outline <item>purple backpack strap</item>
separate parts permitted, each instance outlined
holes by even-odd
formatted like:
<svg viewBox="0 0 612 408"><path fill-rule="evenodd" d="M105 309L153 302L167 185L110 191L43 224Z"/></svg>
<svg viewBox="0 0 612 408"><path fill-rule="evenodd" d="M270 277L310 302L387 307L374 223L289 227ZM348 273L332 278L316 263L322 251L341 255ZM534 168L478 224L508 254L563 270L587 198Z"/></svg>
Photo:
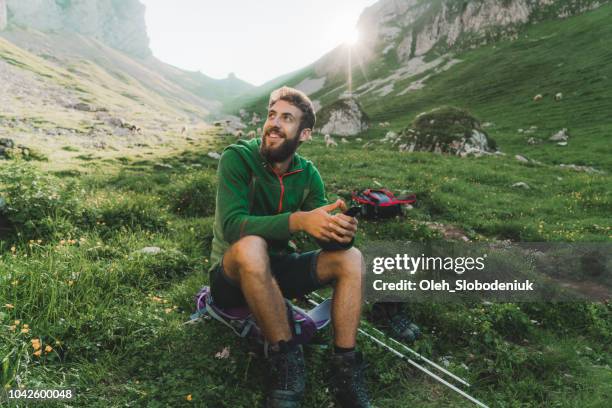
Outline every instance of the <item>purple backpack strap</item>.
<svg viewBox="0 0 612 408"><path fill-rule="evenodd" d="M196 307L196 312L191 316L192 320L196 320L206 314L219 321L228 327L236 334L241 337L245 337L251 335L267 346L267 343L250 310L246 307L229 308L223 309L218 307L214 304L209 286L204 286L195 297ZM287 301L288 308L291 310L293 323L292 327L293 335L293 341L298 344L305 344L309 342L317 330L321 329L327 325L330 321L331 299L327 299L316 307L307 312Z"/></svg>

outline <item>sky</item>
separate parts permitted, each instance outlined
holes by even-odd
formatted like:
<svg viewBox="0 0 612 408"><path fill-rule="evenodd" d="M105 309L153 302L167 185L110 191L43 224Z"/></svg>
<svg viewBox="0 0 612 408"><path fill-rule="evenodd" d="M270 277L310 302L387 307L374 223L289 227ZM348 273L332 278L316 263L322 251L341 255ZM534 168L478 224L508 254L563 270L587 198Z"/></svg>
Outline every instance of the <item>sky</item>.
<svg viewBox="0 0 612 408"><path fill-rule="evenodd" d="M141 0L146 6L146 22L152 51L157 58L172 65L191 71L199 71L213 78L225 78L230 73L252 84L257 85L308 65L353 36L359 16L365 7L374 4L376 0L223 0Z"/></svg>

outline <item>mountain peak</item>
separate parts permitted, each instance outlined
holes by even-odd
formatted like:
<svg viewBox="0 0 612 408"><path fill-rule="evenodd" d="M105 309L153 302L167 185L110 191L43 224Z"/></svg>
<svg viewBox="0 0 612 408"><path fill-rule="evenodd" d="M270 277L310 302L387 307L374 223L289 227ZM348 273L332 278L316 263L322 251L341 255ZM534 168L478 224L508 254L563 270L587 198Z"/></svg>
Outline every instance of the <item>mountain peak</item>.
<svg viewBox="0 0 612 408"><path fill-rule="evenodd" d="M138 0L38 0L34 1L12 0L0 0L0 30L11 25L29 28L45 32L65 32L82 34L96 39L110 46L133 56L146 57L151 55L145 21L145 6Z"/></svg>

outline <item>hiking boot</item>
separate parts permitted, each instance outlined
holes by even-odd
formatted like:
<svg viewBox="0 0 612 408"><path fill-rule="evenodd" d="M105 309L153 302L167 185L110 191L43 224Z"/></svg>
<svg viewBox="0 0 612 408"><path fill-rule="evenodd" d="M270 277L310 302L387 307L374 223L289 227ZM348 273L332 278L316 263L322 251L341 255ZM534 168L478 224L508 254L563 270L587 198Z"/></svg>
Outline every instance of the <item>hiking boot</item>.
<svg viewBox="0 0 612 408"><path fill-rule="evenodd" d="M406 342L411 343L421 337L421 331L419 327L410 320L408 311L405 304L394 302L383 302L374 304L373 313L373 317L376 322L386 322L382 324L390 329L394 337Z"/></svg>
<svg viewBox="0 0 612 408"><path fill-rule="evenodd" d="M361 353L353 351L346 353L334 354L331 361L332 367L332 385L336 398L342 408L372 408L365 384L364 371L364 364Z"/></svg>
<svg viewBox="0 0 612 408"><path fill-rule="evenodd" d="M295 345L288 345L287 343L281 342L279 351L273 351L268 358L268 378L269 382L268 387L268 395L266 405L267 408L294 408L299 407L303 397L305 385L305 367L302 347Z"/></svg>
<svg viewBox="0 0 612 408"><path fill-rule="evenodd" d="M411 343L418 339L421 335L420 329L417 325L410 321L410 319L404 315L399 313L390 318L390 327L393 333L402 340Z"/></svg>

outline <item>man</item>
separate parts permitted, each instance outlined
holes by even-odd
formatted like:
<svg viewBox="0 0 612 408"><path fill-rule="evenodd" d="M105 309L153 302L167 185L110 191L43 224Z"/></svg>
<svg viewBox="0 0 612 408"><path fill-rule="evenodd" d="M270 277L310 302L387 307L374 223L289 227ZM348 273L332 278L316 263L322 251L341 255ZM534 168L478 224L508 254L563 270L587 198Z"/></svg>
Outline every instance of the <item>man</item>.
<svg viewBox="0 0 612 408"><path fill-rule="evenodd" d="M331 283L334 287L332 306L332 323L334 334L334 353L331 358L335 395L343 407L370 407L364 381L361 354L355 351L356 335L361 313L364 266L361 253L352 247L358 220L341 213L331 214L336 210L347 211L342 199L328 205L321 176L313 164L295 153L301 143L310 138L316 120L312 103L306 95L295 89L284 87L271 93L262 138L239 142L225 149L219 162L214 237L211 257L210 286L215 303L224 308L248 305L271 346L267 407L298 407L302 398L305 384L305 372L302 348L293 343L286 305L283 298L297 298ZM304 231L317 240L323 250L298 254L289 250L288 242L291 234Z"/></svg>

